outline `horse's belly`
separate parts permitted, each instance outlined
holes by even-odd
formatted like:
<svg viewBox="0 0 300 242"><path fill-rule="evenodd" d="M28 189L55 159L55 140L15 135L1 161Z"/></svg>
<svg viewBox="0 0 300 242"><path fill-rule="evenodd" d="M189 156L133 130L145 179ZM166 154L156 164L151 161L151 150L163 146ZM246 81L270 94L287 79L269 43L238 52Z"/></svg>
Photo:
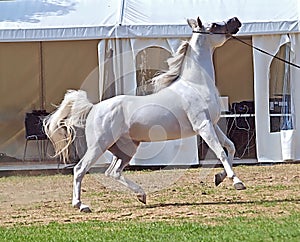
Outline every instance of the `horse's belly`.
<svg viewBox="0 0 300 242"><path fill-rule="evenodd" d="M179 109L174 109L160 105L156 104L149 104L138 109L133 112L130 118L129 127L129 134L132 139L139 141L149 142L152 141L157 141L172 140L191 136L195 134L189 121L184 111Z"/></svg>

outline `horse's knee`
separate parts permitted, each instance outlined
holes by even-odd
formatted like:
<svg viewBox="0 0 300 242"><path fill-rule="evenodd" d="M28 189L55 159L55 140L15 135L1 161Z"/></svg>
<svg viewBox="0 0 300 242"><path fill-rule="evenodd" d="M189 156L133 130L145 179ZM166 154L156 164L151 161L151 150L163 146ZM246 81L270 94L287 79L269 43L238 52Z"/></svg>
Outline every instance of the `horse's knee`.
<svg viewBox="0 0 300 242"><path fill-rule="evenodd" d="M86 173L85 169L82 169L82 167L76 165L73 169L74 180L77 181L81 181Z"/></svg>
<svg viewBox="0 0 300 242"><path fill-rule="evenodd" d="M77 176L77 173L78 175L81 167L78 165L80 164L78 164L74 166L73 171L74 176Z"/></svg>
<svg viewBox="0 0 300 242"><path fill-rule="evenodd" d="M227 160L228 156L227 156L225 151L223 149L217 157L221 162L223 162Z"/></svg>
<svg viewBox="0 0 300 242"><path fill-rule="evenodd" d="M107 177L111 177L115 179L119 179L121 175L122 169L122 160L117 158L118 157L113 157L112 161L110 165L106 171L105 170L105 174Z"/></svg>

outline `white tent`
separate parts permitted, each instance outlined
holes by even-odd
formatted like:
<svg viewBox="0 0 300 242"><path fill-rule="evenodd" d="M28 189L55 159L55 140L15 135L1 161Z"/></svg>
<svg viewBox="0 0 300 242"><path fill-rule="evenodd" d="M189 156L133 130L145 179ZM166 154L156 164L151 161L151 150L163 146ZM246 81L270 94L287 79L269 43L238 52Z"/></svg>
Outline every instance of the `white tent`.
<svg viewBox="0 0 300 242"><path fill-rule="evenodd" d="M0 73L8 72L0 78L1 107L8 95L6 87L10 85L8 78L14 78L16 69L22 71L22 65L6 72L9 58L12 54L7 49L9 42L15 52L19 45L29 49L24 55L24 63L26 58L26 54L37 50L37 55L32 58L32 68L38 66L29 77L37 80L27 85L40 85L34 91L41 92L32 103L40 102L42 107L49 105L49 101L57 103L59 99L55 94L62 93L68 88L83 87L95 92L95 85L86 88L86 83L76 84L67 81L67 76L61 85L53 79L56 68L50 68L53 72L47 71L49 61L59 66L55 57L63 51L69 55L83 52L78 58L84 58L84 64L88 63L87 49L82 47L88 42L94 46L88 48L89 54L95 51L98 64L97 73L91 71L95 60L86 69L85 75L98 80L97 94L92 95L95 101L102 98L113 80L114 94L135 94L137 85L137 71L143 72L143 65L137 66L137 62L142 63L146 55L159 54L160 61L175 51L181 40L191 37L191 31L185 19L200 16L204 22L222 21L234 16L238 17L243 25L237 36L249 36L247 40L273 54L277 53L282 45L290 43L293 56L292 61L299 64L299 25L300 3L296 0L278 0L268 1L246 0L219 0L213 1L203 0L187 1L165 0L144 1L138 0L107 1L79 0L14 0L12 1L0 1L0 43ZM300 153L292 147L300 140L300 133L297 129L300 104L299 96L293 95L293 127L288 140L283 132L270 132L271 116L269 109L269 75L272 58L253 50L253 72L254 82L253 86L255 106L255 119L257 160L262 161L280 161L286 159L299 159ZM190 164L197 164L196 140L191 139L160 144L144 144L132 164L169 164L170 160ZM29 93L20 104L12 106L6 103L0 113L0 123L5 124L5 129L0 128L0 132L8 132L9 124L16 126L13 137L0 139L0 152L20 158L24 128L19 115L17 122L12 122L14 114L30 110L33 105L24 105L24 100L28 100ZM299 75L299 69L291 68L291 87L294 92L299 89L297 81ZM18 106L17 111L6 112ZM97 42L98 53L93 48ZM147 48L159 47L148 52ZM18 89L18 83L12 86ZM152 68L157 69L156 62ZM20 109L21 104L27 107ZM242 99L236 97L236 102ZM242 73L247 70L238 70ZM231 50L227 46L227 52Z"/></svg>

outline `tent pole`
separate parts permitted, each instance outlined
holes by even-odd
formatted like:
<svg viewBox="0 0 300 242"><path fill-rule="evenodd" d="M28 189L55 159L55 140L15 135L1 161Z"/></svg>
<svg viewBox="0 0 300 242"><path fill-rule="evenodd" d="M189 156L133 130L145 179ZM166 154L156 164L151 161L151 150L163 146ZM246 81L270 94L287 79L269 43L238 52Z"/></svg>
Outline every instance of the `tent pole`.
<svg viewBox="0 0 300 242"><path fill-rule="evenodd" d="M44 95L45 97L44 88L44 75L43 58L43 48L42 41L39 42L40 52L40 76L39 80L40 84L39 87L40 85L40 91L39 89L40 95L40 109L43 110L45 109L45 99Z"/></svg>

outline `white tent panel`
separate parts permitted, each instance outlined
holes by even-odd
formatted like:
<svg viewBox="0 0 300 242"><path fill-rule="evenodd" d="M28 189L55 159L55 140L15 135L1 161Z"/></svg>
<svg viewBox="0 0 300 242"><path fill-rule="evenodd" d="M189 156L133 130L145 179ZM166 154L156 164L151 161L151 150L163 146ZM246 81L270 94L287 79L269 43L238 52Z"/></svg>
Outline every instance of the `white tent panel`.
<svg viewBox="0 0 300 242"><path fill-rule="evenodd" d="M167 50L172 53L176 51L181 42L180 40L168 39L122 39L118 40L114 39L109 40L107 39L99 41L98 52L99 60L101 60L99 71L99 75L100 79L99 84L100 99L109 88L112 84L110 80L114 80L115 92L116 95L124 94L131 95L135 95L137 86L136 79L136 73L137 69L136 64L136 57L139 51L151 46L160 47ZM198 157L196 136L191 138L161 142L143 142L139 147L136 154L131 161L130 165L193 165L198 164ZM108 59L106 55L111 50L114 57L111 59L112 63L109 67L104 66Z"/></svg>
<svg viewBox="0 0 300 242"><path fill-rule="evenodd" d="M300 112L298 112L300 105L300 99L295 90L298 90L299 82L298 82L300 74L299 69L292 68L292 78L294 106L294 114L296 122L295 126L293 130L288 130L290 136L288 140L287 139L283 140L285 135L281 132L270 132L269 93L269 73L272 57L261 53L254 50L253 54L254 60L254 71L255 93L255 105L256 127L256 135L257 157L260 162L271 162L282 161L286 159L285 157L292 157L289 159L300 159L300 152L295 147L297 140L299 141L300 132L297 128L299 125ZM292 47L296 53L298 52L300 35L298 34L292 34L291 37L287 35L255 36L253 38L253 43L255 46L267 51L275 56L280 47L287 42L291 42ZM299 57L296 56L294 62L299 63ZM286 154L288 150L291 154Z"/></svg>

